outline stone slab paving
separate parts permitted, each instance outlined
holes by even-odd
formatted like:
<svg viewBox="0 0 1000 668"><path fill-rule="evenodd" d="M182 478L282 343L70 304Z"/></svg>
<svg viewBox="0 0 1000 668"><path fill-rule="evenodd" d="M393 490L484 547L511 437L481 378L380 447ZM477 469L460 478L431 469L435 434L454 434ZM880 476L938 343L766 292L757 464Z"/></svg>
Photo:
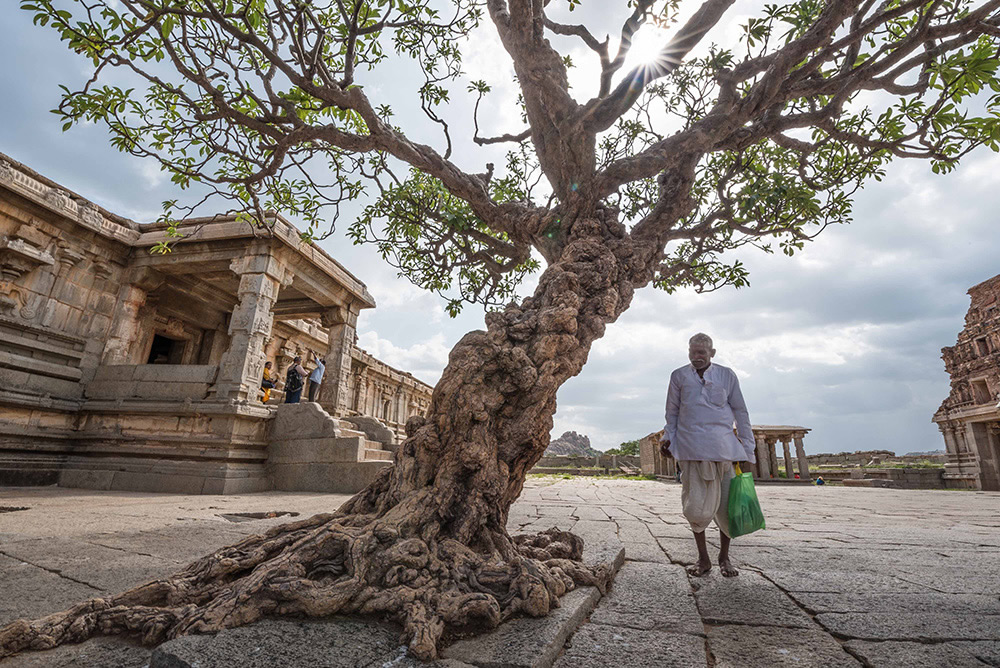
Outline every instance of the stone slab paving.
<svg viewBox="0 0 1000 668"><path fill-rule="evenodd" d="M311 668L380 668L385 665L394 668L408 668L419 665L429 668L470 668L468 664L452 660L432 662L416 662L405 656L405 648L399 645L399 629L369 621L346 618L332 618L320 621L270 620L242 628L225 630L213 636L187 636L163 643L152 652L149 668L267 668L300 666Z"/></svg>
<svg viewBox="0 0 1000 668"><path fill-rule="evenodd" d="M527 487L522 501L534 504L539 517L558 518L555 508L592 496L599 489L599 503L609 522L600 520L596 512L569 528L585 535L601 535L601 524L615 524L614 532L626 549L626 561L609 595L571 640L556 665L613 665L622 668L647 665L713 665L714 666L906 666L906 665L1000 665L1000 650L994 641L1000 629L1000 569L997 568L998 537L1000 537L1000 493L767 486L757 488L768 522L768 530L734 540L733 559L744 571L736 580L722 578L717 568L704 579L681 575L681 583L654 568L678 569L697 560L690 531L680 514L680 486L671 483L602 480L539 480ZM700 630L690 617L676 617L671 606L660 607L660 616L672 625L651 627L645 616L619 613L620 599L656 600L655 594L624 593L635 586L654 592L672 587L675 600L689 600L692 594L702 626ZM696 647L701 639L705 655L696 659L682 648ZM709 542L717 550L717 533L710 529ZM625 651L637 644L649 651ZM680 585L686 577L691 595ZM685 637L686 642L664 651Z"/></svg>
<svg viewBox="0 0 1000 668"><path fill-rule="evenodd" d="M853 656L847 653L837 641L818 628L807 629L732 625L711 627L708 633L708 646L716 668L763 668L801 666L811 666L835 668L847 667L860 668L862 664Z"/></svg>
<svg viewBox="0 0 1000 668"><path fill-rule="evenodd" d="M706 665L705 643L703 639L686 634L657 631L646 631L595 624L587 624L574 635L564 652L555 663L555 668L602 668L628 666L639 668L695 668Z"/></svg>
<svg viewBox="0 0 1000 668"><path fill-rule="evenodd" d="M444 649L440 654L443 658L456 660L485 668L546 668L553 663L567 639L578 629L600 600L600 594L594 587L585 587L570 592L561 598L560 607L541 618L520 618L512 620L490 633L459 641Z"/></svg>
<svg viewBox="0 0 1000 668"><path fill-rule="evenodd" d="M621 628L629 628L644 631L657 631L703 635L704 627L684 569L677 565L639 562L628 562L618 574L610 591L601 601L598 608L590 617L590 623Z"/></svg>
<svg viewBox="0 0 1000 668"><path fill-rule="evenodd" d="M852 653L870 665L897 668L970 668L983 667L997 664L981 660L977 656L974 647L963 647L953 643L928 645L923 643L894 641L880 642L873 642L852 640L845 645Z"/></svg>
<svg viewBox="0 0 1000 668"><path fill-rule="evenodd" d="M716 569L704 579L689 578L682 568L696 560L694 543L680 513L680 487L672 483L594 479L530 478L510 514L510 531L536 531L555 526L575 532L586 540L585 560L624 563L610 591L598 601L595 589L578 590L564 598L563 605L547 618L515 620L491 634L457 642L445 651L439 667L557 666L561 668L608 666L1000 666L1000 494L989 493L766 485L758 488L769 529L734 540L732 556L744 573L737 579L723 579ZM231 523L220 515L237 512L292 511L302 517L336 508L347 496L278 493L232 496L182 496L35 488L0 488L0 506L28 506L29 510L0 514L0 623L56 612L88 597L111 593L172 572L207 552L286 521L289 517ZM209 668L232 665L417 666L401 652L398 628L354 618L310 621L270 620L217 635L178 639L151 651L118 639L99 638L80 645L13 657L0 668L95 666L198 666ZM717 550L717 535L711 529L708 542Z"/></svg>
<svg viewBox="0 0 1000 668"><path fill-rule="evenodd" d="M705 623L716 625L737 625L770 626L786 628L815 628L815 622L795 601L760 574L747 569L737 578L723 578L717 570L702 578L692 578L691 583L694 588L699 612Z"/></svg>
<svg viewBox="0 0 1000 668"><path fill-rule="evenodd" d="M149 668L151 657L151 650L130 639L97 637L81 644L62 646L49 651L23 653L0 662L2 668Z"/></svg>

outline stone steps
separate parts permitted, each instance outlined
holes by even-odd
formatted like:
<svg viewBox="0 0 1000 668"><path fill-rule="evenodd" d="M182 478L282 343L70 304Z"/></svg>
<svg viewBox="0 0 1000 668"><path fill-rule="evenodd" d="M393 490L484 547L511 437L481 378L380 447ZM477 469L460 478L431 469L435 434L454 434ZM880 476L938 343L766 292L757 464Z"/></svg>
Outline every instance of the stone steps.
<svg viewBox="0 0 1000 668"><path fill-rule="evenodd" d="M331 416L316 403L281 405L276 417L268 450L267 469L276 490L351 493L359 491L371 482L382 468L391 465L394 455L349 422Z"/></svg>
<svg viewBox="0 0 1000 668"><path fill-rule="evenodd" d="M364 450L364 455L363 459L366 461L382 461L391 462L394 460L393 455L391 452L378 448L374 448L366 447Z"/></svg>

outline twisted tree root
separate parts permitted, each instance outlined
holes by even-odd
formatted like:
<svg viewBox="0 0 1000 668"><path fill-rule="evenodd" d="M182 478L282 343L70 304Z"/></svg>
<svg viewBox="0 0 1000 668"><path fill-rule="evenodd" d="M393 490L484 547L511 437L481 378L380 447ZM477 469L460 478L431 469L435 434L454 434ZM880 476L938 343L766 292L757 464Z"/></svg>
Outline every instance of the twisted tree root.
<svg viewBox="0 0 1000 668"><path fill-rule="evenodd" d="M532 536L517 536L510 544L510 554L480 554L453 540L428 540L403 534L380 518L336 515L318 515L302 521L277 527L201 558L168 579L153 581L109 598L94 598L65 611L33 621L18 620L0 629L0 659L25 650L43 650L101 635L131 635L150 646L186 634L211 633L248 624L268 615L321 616L336 614L378 614L402 623L411 655L422 660L436 659L438 643L446 633L487 630L518 613L541 617L558 605L558 598L578 585L593 585L604 590L610 578L609 566L587 567L580 562L584 542L574 535L554 529Z"/></svg>

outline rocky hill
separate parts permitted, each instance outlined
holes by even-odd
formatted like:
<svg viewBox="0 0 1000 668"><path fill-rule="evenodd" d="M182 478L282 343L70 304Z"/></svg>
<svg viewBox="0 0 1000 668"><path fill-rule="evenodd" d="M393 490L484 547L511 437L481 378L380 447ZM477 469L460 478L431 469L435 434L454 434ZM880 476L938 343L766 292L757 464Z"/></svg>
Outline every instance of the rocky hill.
<svg viewBox="0 0 1000 668"><path fill-rule="evenodd" d="M575 431L568 431L558 438L551 441L544 454L546 456L570 455L597 456L600 452L591 447L589 437L577 434Z"/></svg>

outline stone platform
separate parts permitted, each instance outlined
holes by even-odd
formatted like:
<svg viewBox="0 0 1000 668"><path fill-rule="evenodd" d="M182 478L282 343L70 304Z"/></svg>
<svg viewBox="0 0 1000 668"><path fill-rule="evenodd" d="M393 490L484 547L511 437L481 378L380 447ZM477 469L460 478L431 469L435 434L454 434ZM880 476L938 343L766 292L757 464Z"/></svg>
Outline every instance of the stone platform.
<svg viewBox="0 0 1000 668"><path fill-rule="evenodd" d="M243 666L393 666L573 668L671 666L1000 666L1000 493L828 487L762 486L758 491L769 529L734 541L733 555L743 574L729 581L715 571L703 579L688 578L682 567L695 559L694 543L679 513L680 486L665 482L532 478L510 514L511 531L539 531L555 525L585 537L588 559L613 560L624 547L625 561L606 597L586 588L565 596L562 607L546 618L515 620L491 634L452 643L436 664L417 664L404 656L397 628L369 619L271 620L210 636L177 639L152 650L117 639L100 639L47 652L22 654L1 663L0 668L89 666L217 668ZM222 517L243 513L294 512L300 517L336 508L347 496L295 493L270 493L236 496L178 496L40 488L0 489L0 506L28 508L0 514L0 623L54 612L86 598L114 592L171 573L206 552L288 520L289 516L233 522Z"/></svg>

